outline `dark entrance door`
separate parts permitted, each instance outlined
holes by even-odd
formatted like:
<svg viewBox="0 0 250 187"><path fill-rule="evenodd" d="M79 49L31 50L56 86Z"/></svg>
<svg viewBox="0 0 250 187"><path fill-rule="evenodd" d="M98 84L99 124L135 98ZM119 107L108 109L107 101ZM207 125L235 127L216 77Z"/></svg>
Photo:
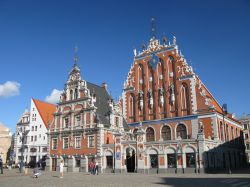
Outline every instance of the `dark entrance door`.
<svg viewBox="0 0 250 187"><path fill-rule="evenodd" d="M57 165L57 158L52 158L52 171L56 171Z"/></svg>
<svg viewBox="0 0 250 187"><path fill-rule="evenodd" d="M135 172L135 151L129 148L126 150L126 160L127 172Z"/></svg>

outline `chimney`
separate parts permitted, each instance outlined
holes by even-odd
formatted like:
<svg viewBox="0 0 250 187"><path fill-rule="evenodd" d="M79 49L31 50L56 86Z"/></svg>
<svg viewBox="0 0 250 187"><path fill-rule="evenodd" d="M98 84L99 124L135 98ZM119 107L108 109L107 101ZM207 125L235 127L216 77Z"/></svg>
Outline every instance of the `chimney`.
<svg viewBox="0 0 250 187"><path fill-rule="evenodd" d="M103 82L101 86L103 89L104 87L107 92L107 83L104 82L104 84Z"/></svg>

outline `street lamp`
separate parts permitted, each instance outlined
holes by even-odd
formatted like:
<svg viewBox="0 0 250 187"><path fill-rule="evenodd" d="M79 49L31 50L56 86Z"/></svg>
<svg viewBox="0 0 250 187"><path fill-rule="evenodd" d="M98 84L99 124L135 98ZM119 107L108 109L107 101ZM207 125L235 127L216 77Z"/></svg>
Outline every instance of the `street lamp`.
<svg viewBox="0 0 250 187"><path fill-rule="evenodd" d="M114 167L113 171L115 174L116 166L116 137L122 136L122 133L118 131L114 131L113 134L115 138L114 139L114 157L113 162L114 162L113 166L114 164L113 169Z"/></svg>
<svg viewBox="0 0 250 187"><path fill-rule="evenodd" d="M23 170L23 168L24 162L23 164L24 156L23 157L24 149L27 147L23 144L27 143L27 134L28 134L30 130L26 130L23 132L19 132L19 134L21 138L21 144L22 142L21 149L21 159L20 166L19 170L20 168L20 174Z"/></svg>
<svg viewBox="0 0 250 187"><path fill-rule="evenodd" d="M183 154L182 149L182 139L179 135L179 137L177 137L177 143L176 158L176 172L177 174L178 166L178 150L180 150L181 158L182 164L181 162L182 166L182 171L184 174L183 161L183 157L182 159Z"/></svg>
<svg viewBox="0 0 250 187"><path fill-rule="evenodd" d="M140 136L146 133L142 130L141 125L142 127L142 121L141 123L140 121L139 126L137 130L134 135L135 135L136 139L136 165L135 172L138 173L138 136Z"/></svg>

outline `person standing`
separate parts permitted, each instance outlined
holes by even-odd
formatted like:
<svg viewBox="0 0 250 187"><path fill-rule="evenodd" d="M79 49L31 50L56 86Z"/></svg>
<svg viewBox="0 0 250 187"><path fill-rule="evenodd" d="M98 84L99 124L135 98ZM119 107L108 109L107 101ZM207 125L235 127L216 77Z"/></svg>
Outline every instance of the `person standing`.
<svg viewBox="0 0 250 187"><path fill-rule="evenodd" d="M1 174L3 174L3 161L1 155L0 157L0 166Z"/></svg>
<svg viewBox="0 0 250 187"><path fill-rule="evenodd" d="M63 178L63 168L64 166L63 161L62 159L59 167L60 174L60 178Z"/></svg>
<svg viewBox="0 0 250 187"><path fill-rule="evenodd" d="M94 173L98 175L98 162L96 160L95 167L95 172Z"/></svg>

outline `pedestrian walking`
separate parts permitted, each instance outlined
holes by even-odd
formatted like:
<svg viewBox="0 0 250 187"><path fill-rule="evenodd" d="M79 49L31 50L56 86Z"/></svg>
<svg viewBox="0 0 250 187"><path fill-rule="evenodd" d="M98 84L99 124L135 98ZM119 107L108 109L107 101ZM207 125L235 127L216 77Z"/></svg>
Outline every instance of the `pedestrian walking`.
<svg viewBox="0 0 250 187"><path fill-rule="evenodd" d="M60 174L60 178L63 178L63 169L64 165L63 160L61 160L60 167L59 166Z"/></svg>
<svg viewBox="0 0 250 187"><path fill-rule="evenodd" d="M95 172L94 173L98 175L98 162L96 162L95 165Z"/></svg>
<svg viewBox="0 0 250 187"><path fill-rule="evenodd" d="M0 157L0 166L1 174L3 174L3 161L1 155Z"/></svg>
<svg viewBox="0 0 250 187"><path fill-rule="evenodd" d="M89 165L90 173L93 174L94 174L94 169L95 165L92 160Z"/></svg>

